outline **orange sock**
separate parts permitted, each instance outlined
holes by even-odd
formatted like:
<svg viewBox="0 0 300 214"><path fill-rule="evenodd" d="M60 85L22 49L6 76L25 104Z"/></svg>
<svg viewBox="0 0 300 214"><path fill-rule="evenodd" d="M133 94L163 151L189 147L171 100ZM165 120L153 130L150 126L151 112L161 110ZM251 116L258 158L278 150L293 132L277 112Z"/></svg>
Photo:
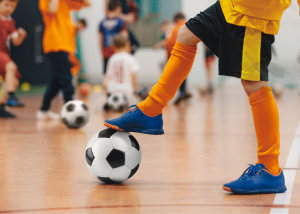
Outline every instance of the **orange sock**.
<svg viewBox="0 0 300 214"><path fill-rule="evenodd" d="M196 53L198 47L193 47L189 46L176 42L174 47L170 58L157 84L154 86L149 94L148 98L144 101L138 104L137 107L148 116L156 116L162 113L164 106L167 106L168 101L172 99L175 95L177 90L188 75L192 67Z"/></svg>
<svg viewBox="0 0 300 214"><path fill-rule="evenodd" d="M249 100L252 110L254 122L257 138L258 145L257 149L258 155L258 163L262 163L272 174L278 174L280 170L279 165L278 157L280 153L279 149L280 147L279 117L278 109L270 87L265 87L249 95Z"/></svg>

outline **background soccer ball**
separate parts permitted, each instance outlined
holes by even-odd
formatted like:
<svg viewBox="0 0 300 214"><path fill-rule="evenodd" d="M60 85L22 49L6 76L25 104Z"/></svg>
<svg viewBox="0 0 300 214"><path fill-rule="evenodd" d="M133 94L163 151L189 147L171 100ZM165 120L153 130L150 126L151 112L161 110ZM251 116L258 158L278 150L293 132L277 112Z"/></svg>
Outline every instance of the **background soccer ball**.
<svg viewBox="0 0 300 214"><path fill-rule="evenodd" d="M80 128L84 126L88 122L89 118L89 111L87 105L81 101L75 100L74 100L66 103L63 107L61 111L61 118L64 124L69 128Z"/></svg>
<svg viewBox="0 0 300 214"><path fill-rule="evenodd" d="M113 109L115 111L121 111L125 108L126 108L128 104L127 103L127 98L124 94L120 93L116 93L118 94L113 94L109 97L108 102L109 107Z"/></svg>
<svg viewBox="0 0 300 214"><path fill-rule="evenodd" d="M86 164L90 172L98 179L103 182L108 183L121 183L127 180L133 176L137 171L140 165L141 161L141 150L139 145L137 141L130 133L117 131L112 129L105 129L95 134L89 141L86 148L85 155Z"/></svg>
<svg viewBox="0 0 300 214"><path fill-rule="evenodd" d="M85 82L83 83L81 83L78 87L78 93L82 98L86 98L90 95L92 88L90 84Z"/></svg>

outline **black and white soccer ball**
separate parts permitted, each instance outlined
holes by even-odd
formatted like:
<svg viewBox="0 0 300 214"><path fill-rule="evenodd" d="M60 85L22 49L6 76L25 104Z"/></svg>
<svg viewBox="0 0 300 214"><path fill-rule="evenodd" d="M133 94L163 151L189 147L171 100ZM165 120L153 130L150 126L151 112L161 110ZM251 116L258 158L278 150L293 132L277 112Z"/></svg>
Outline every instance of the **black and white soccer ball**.
<svg viewBox="0 0 300 214"><path fill-rule="evenodd" d="M90 116L89 110L86 104L81 101L77 100L73 100L66 103L63 107L61 111L61 118L64 124L69 128L80 128L87 124L87 123L89 119L89 114Z"/></svg>
<svg viewBox="0 0 300 214"><path fill-rule="evenodd" d="M112 129L106 129L96 133L89 141L86 148L85 155L86 164L90 172L98 179L103 182L108 183L120 183L124 182L133 176L137 171L140 165L141 161L141 150L139 145L137 141L130 133L117 131Z"/></svg>
<svg viewBox="0 0 300 214"><path fill-rule="evenodd" d="M125 107L126 108L128 104L126 95L125 95L121 93L115 93L117 94L112 94L108 99L108 103L109 107L113 109L115 111L123 111Z"/></svg>

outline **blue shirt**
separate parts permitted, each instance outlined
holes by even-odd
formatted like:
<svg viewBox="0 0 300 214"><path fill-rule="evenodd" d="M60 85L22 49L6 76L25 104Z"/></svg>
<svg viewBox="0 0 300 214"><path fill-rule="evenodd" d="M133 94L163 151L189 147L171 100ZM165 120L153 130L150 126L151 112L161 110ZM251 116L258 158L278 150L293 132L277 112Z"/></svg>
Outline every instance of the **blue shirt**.
<svg viewBox="0 0 300 214"><path fill-rule="evenodd" d="M101 23L99 29L99 30L103 35L103 47L108 47L113 46L113 40L115 35L120 33L122 30L126 29L125 23L122 19L118 18L105 18Z"/></svg>

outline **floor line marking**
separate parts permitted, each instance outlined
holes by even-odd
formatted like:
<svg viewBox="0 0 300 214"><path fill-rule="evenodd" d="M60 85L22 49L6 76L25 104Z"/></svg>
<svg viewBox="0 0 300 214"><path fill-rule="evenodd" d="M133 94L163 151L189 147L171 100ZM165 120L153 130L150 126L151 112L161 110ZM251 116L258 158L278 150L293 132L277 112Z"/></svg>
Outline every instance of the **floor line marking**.
<svg viewBox="0 0 300 214"><path fill-rule="evenodd" d="M294 137L294 139L289 153L287 161L285 167L288 168L297 168L298 162L299 162L300 148L300 137Z"/></svg>
<svg viewBox="0 0 300 214"><path fill-rule="evenodd" d="M274 199L273 204L290 204L294 182L296 174L296 171L294 170L284 170L285 181L287 189L288 190L284 193L282 193L276 194L276 195Z"/></svg>
<svg viewBox="0 0 300 214"><path fill-rule="evenodd" d="M299 121L296 131L295 135L298 136L300 136L300 121Z"/></svg>
<svg viewBox="0 0 300 214"><path fill-rule="evenodd" d="M281 193L277 194L276 195L274 199L273 204L282 204L289 205L291 201L293 188L297 170L299 160L300 152L300 121L299 121L295 134L286 163L285 168L288 168L283 170L284 176L285 174L285 179L287 190L285 193ZM285 209L279 208L273 208L270 210L270 214L276 214L274 213L282 214L288 214L290 209L286 208Z"/></svg>
<svg viewBox="0 0 300 214"><path fill-rule="evenodd" d="M300 168L281 168L284 170L300 170Z"/></svg>
<svg viewBox="0 0 300 214"><path fill-rule="evenodd" d="M277 209L279 210L292 208L300 210L300 206L294 205L286 205L264 204L137 204L135 205L115 205L93 206L71 207L65 207L43 208L38 209L8 210L0 210L0 213L29 213L47 211L71 210L77 210L96 209L105 209L124 208L145 207L242 207L263 208L268 208Z"/></svg>
<svg viewBox="0 0 300 214"><path fill-rule="evenodd" d="M272 208L270 212L270 214L288 214L289 213L289 209L287 208Z"/></svg>

